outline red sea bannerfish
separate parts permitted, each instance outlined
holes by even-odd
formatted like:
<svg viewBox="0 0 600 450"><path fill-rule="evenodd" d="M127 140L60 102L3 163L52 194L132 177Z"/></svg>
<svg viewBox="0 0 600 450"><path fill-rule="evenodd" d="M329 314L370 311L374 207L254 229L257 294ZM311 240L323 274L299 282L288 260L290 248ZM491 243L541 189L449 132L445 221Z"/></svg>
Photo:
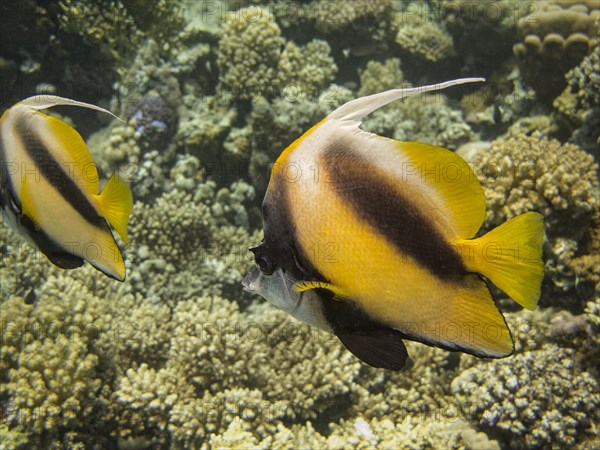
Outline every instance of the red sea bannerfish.
<svg viewBox="0 0 600 450"><path fill-rule="evenodd" d="M107 275L121 281L125 280L125 266L121 252L108 225L112 226L127 244L127 223L132 207L132 195L128 186L116 175L109 179L103 191L99 193L99 179L97 170L85 142L78 132L66 123L40 111L58 105L67 105L84 107L112 114L106 110L97 106L60 97L47 95L27 98L5 111L0 119L0 205L3 215L11 227L45 255L53 263L61 268L70 269L82 266L85 260Z"/></svg>
<svg viewBox="0 0 600 450"><path fill-rule="evenodd" d="M298 319L337 335L346 348L363 361L375 367L399 370L407 364L408 356L403 338L454 351L462 351L481 357L502 358L514 353L513 338L481 274L523 307L534 310L540 295L543 267L541 256L543 237L543 216L534 212L523 214L476 238L485 218L485 195L469 165L454 152L430 144L396 141L359 129L362 119L370 113L397 99L484 79L466 78L423 87L391 90L353 100L339 107L286 148L276 161L263 203L264 240L254 251L256 266L242 282L245 289L260 295Z"/></svg>

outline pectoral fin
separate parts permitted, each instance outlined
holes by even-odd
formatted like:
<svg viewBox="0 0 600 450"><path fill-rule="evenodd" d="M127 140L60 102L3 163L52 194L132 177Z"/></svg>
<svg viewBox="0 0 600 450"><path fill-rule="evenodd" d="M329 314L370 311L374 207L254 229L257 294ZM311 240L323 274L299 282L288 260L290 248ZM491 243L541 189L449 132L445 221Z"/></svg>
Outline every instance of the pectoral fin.
<svg viewBox="0 0 600 450"><path fill-rule="evenodd" d="M293 289L297 292L303 292L314 289L324 289L329 291L333 293L333 299L338 301L346 299L350 297L347 293L340 288L332 284L324 282L318 281L301 281L293 284Z"/></svg>

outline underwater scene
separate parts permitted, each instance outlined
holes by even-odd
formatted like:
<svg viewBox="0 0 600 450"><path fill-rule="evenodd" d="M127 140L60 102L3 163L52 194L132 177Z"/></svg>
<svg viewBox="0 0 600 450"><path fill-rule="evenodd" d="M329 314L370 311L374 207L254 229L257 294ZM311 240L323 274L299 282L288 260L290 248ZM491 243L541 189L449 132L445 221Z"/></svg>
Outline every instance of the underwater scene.
<svg viewBox="0 0 600 450"><path fill-rule="evenodd" d="M0 255L0 449L600 449L600 3L596 0L282 0L1 0L0 5Z"/></svg>

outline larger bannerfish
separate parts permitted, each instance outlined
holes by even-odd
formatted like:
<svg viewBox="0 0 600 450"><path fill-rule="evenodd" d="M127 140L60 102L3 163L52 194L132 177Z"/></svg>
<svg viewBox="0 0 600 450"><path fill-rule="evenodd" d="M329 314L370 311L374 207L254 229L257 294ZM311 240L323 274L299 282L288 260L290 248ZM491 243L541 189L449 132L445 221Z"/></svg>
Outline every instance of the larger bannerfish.
<svg viewBox="0 0 600 450"><path fill-rule="evenodd" d="M121 281L125 279L125 266L121 252L106 222L111 224L127 244L127 224L132 207L132 195L128 186L117 176L110 178L103 190L99 193L99 179L97 170L85 142L76 130L61 120L43 113L42 110L58 105L78 106L97 110L113 115L109 111L94 105L51 95L26 98L5 111L0 119L0 207L9 225L57 266L67 269L79 267L87 261L107 275Z"/></svg>
<svg viewBox="0 0 600 450"><path fill-rule="evenodd" d="M395 141L358 128L366 115L397 99L464 83L484 81L478 78L466 78L423 87L391 90L353 100L339 107L286 148L275 162L263 204L264 240L254 251L256 266L243 281L244 288L260 295L297 318L338 336L347 349L369 365L397 370L405 366L408 356L403 338L454 351L462 351L482 357L500 358L512 354L514 347L511 334L481 274L525 308L534 309L539 298L543 273L542 259L543 223L541 214L532 212L521 215L476 238L485 216L485 195L470 166L454 152L430 144Z"/></svg>

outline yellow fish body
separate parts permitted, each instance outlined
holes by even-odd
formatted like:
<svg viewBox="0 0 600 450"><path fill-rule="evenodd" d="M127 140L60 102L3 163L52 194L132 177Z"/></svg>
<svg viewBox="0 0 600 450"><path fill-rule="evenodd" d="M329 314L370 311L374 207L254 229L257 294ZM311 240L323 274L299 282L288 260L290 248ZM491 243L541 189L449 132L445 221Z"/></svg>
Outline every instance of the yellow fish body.
<svg viewBox="0 0 600 450"><path fill-rule="evenodd" d="M0 119L0 160L1 168L0 205L3 215L10 225L43 253L57 266L68 269L81 266L85 260L109 276L121 281L125 279L125 266L121 252L106 222L109 222L127 243L126 227L132 207L132 196L129 187L114 175L100 194L98 172L84 141L77 131L59 119L43 114L42 110L57 105L71 105L89 108L112 114L100 107L55 96L27 98L5 111Z"/></svg>
<svg viewBox="0 0 600 450"><path fill-rule="evenodd" d="M254 251L257 266L243 282L246 289L261 294L281 308L282 301L264 288L283 275L296 281L291 290L310 299L302 312L301 299L290 294L298 303L291 314L314 325L336 334L347 348L364 361L374 366L398 370L405 365L407 354L401 339L411 339L450 350L458 350L484 357L504 357L514 352L510 332L481 275L485 276L522 306L532 309L536 306L543 276L541 254L543 235L543 219L538 213L528 213L511 220L479 238L474 237L485 219L485 195L469 165L453 152L433 145L387 139L360 129L359 125L366 115L399 98L483 79L461 79L435 85L408 89L396 89L353 100L341 106L290 145L276 161L263 204L264 240Z"/></svg>

